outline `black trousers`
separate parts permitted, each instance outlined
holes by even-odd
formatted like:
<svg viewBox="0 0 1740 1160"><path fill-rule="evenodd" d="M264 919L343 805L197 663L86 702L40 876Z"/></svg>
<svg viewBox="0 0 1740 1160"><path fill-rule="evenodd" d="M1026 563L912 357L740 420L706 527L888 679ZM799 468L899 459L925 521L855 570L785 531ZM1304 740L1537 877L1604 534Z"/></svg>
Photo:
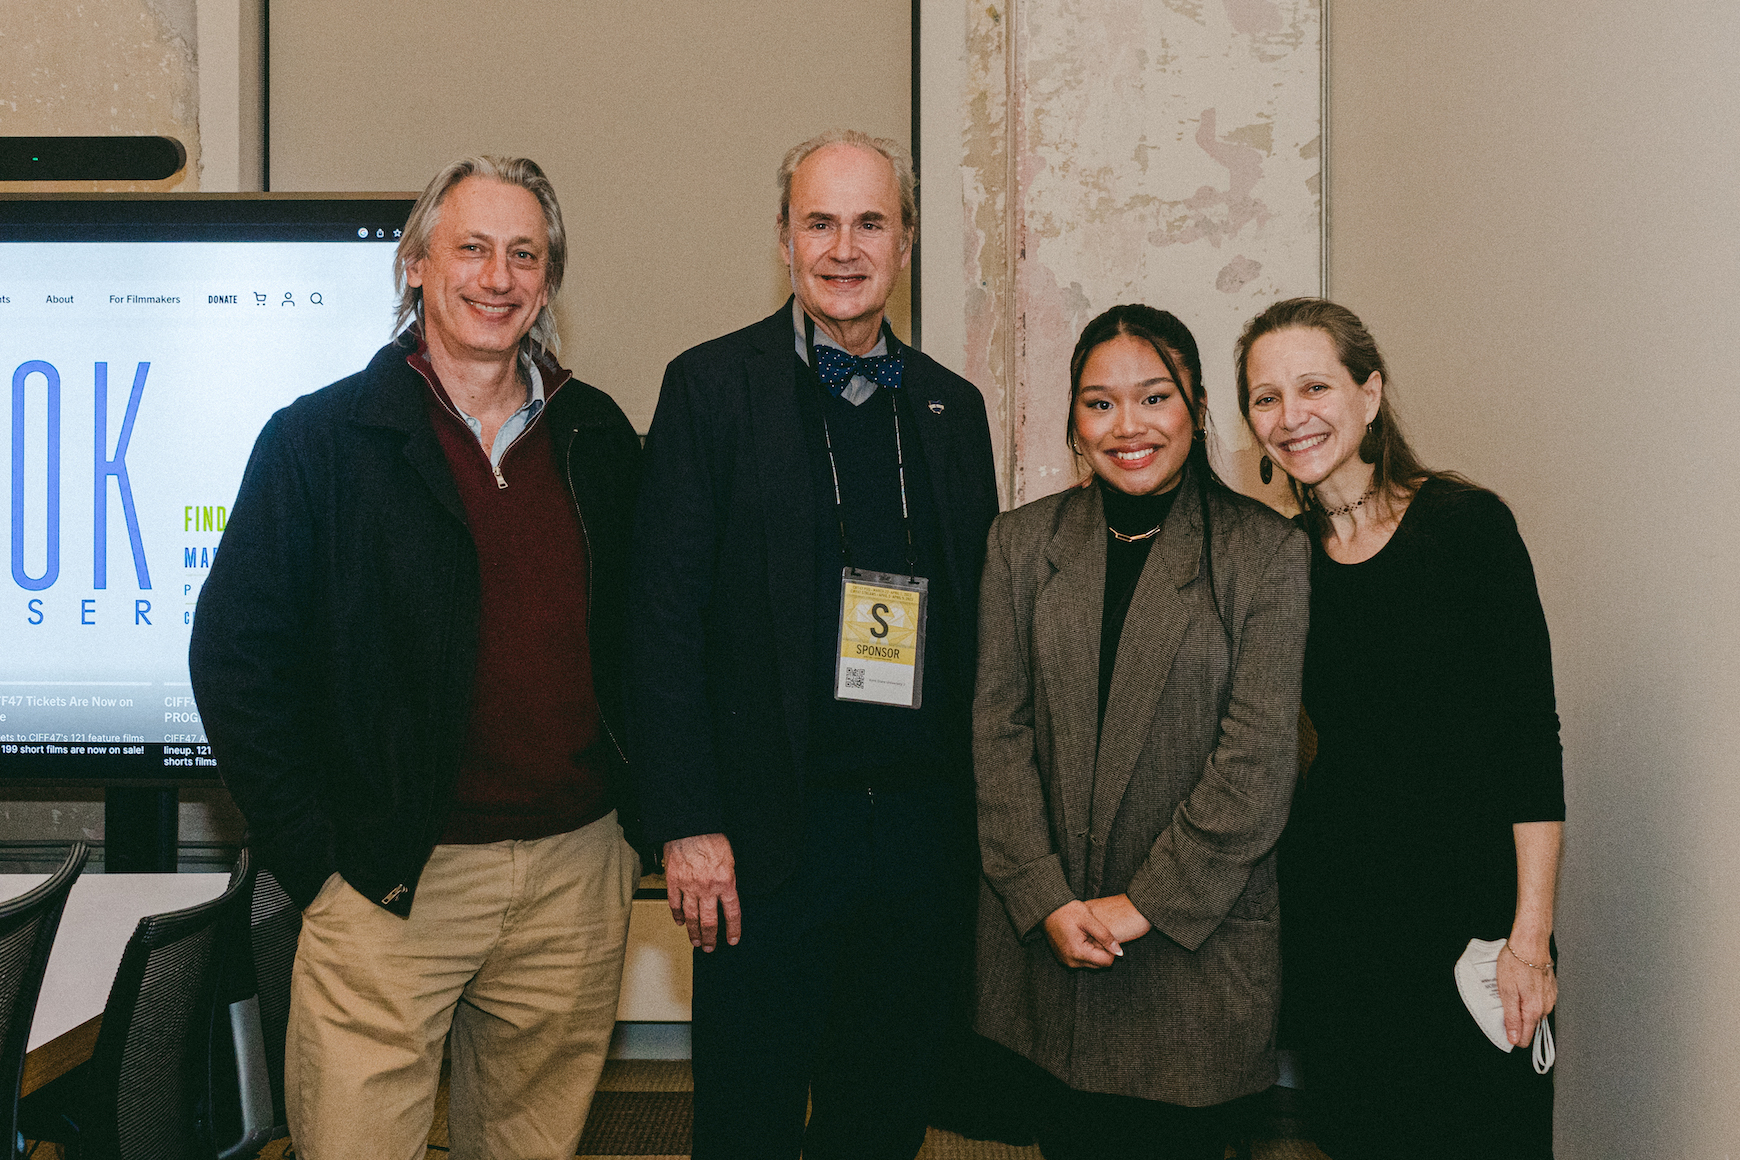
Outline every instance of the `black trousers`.
<svg viewBox="0 0 1740 1160"><path fill-rule="evenodd" d="M771 894L742 899L743 933L739 944L693 954L694 1160L795 1160L801 1152L809 1160L911 1160L923 1143L942 1030L958 1017L959 976L969 940L976 858L970 804L962 795L812 789L806 796L806 850L798 872Z"/></svg>

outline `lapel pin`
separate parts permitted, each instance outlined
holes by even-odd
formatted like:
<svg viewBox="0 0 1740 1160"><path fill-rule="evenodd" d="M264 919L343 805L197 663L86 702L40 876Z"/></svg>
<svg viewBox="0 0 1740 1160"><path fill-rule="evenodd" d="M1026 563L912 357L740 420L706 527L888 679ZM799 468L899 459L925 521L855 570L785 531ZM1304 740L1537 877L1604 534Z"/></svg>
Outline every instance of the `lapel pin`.
<svg viewBox="0 0 1740 1160"><path fill-rule="evenodd" d="M941 415L945 409L944 404L938 400L931 400L928 405L931 412Z"/></svg>

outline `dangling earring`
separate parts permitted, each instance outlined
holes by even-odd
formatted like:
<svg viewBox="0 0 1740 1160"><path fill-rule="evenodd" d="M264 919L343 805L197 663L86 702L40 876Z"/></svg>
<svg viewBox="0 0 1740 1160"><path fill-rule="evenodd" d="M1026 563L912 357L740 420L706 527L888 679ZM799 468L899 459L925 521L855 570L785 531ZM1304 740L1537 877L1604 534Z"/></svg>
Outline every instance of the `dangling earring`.
<svg viewBox="0 0 1740 1160"><path fill-rule="evenodd" d="M1367 424L1367 430L1362 438L1359 450L1360 457L1364 462L1375 463L1382 450L1382 437L1376 428L1376 419Z"/></svg>
<svg viewBox="0 0 1740 1160"><path fill-rule="evenodd" d="M1266 485L1272 483L1273 473L1273 463L1266 454L1261 457L1259 464L1259 474L1262 482Z"/></svg>

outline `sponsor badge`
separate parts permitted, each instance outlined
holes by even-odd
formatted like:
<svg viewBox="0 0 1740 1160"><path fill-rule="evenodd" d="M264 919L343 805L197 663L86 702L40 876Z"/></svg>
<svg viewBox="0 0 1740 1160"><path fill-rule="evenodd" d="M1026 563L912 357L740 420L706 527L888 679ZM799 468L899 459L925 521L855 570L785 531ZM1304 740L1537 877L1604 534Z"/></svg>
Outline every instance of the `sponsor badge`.
<svg viewBox="0 0 1740 1160"><path fill-rule="evenodd" d="M922 664L929 579L846 568L843 573L835 699L918 709L922 699Z"/></svg>

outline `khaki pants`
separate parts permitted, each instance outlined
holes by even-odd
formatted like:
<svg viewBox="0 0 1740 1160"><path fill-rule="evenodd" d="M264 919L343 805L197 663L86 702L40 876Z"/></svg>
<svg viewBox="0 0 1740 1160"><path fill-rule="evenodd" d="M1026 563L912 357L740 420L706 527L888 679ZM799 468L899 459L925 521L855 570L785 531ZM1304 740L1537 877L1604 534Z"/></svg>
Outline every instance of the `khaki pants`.
<svg viewBox="0 0 1740 1160"><path fill-rule="evenodd" d="M293 974L286 1061L288 1120L294 1147L304 1160L422 1160L433 1117L445 1037L452 1032L449 1122L452 1157L468 1160L566 1160L573 1158L612 1034L638 861L611 813L579 830L538 840L437 846L420 878L410 918L399 918L362 897L335 873L306 910Z"/></svg>

